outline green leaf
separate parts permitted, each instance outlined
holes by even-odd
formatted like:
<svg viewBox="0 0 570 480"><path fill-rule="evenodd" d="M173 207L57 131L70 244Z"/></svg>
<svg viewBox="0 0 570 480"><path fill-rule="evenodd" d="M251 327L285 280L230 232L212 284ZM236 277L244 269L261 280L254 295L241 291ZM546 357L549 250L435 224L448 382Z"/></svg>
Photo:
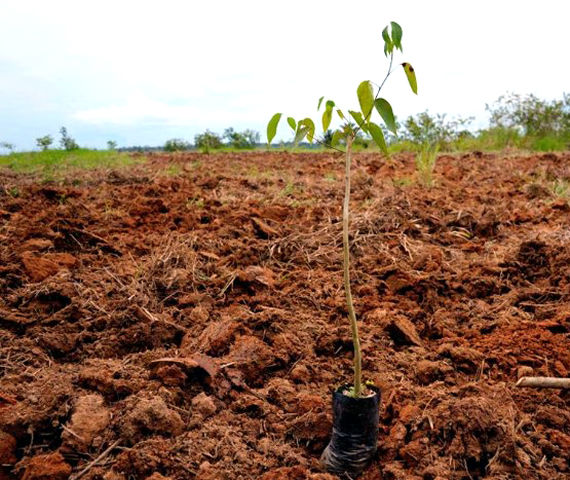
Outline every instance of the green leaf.
<svg viewBox="0 0 570 480"><path fill-rule="evenodd" d="M414 93L417 94L417 83L415 71L411 65L409 63L405 62L406 63L402 63L402 65L404 69L411 88Z"/></svg>
<svg viewBox="0 0 570 480"><path fill-rule="evenodd" d="M339 142L344 136L343 132L339 130L336 130L333 134L331 145L331 146L335 146L339 144Z"/></svg>
<svg viewBox="0 0 570 480"><path fill-rule="evenodd" d="M303 125L303 121L300 121L297 126L297 131L294 140L294 146L296 147L303 139L307 134L309 130L308 127L307 127Z"/></svg>
<svg viewBox="0 0 570 480"><path fill-rule="evenodd" d="M345 121L346 119L343 113L340 109L337 109L336 111L341 120Z"/></svg>
<svg viewBox="0 0 570 480"><path fill-rule="evenodd" d="M369 130L373 140L380 149L388 156L388 152L383 133L380 127L371 121L369 124Z"/></svg>
<svg viewBox="0 0 570 480"><path fill-rule="evenodd" d="M368 133L368 130L364 121L361 113L355 111L349 110L349 114L353 117L356 122L357 125L366 133Z"/></svg>
<svg viewBox="0 0 570 480"><path fill-rule="evenodd" d="M363 116L365 120L368 120L372 111L374 104L374 97L372 85L370 81L366 80L366 81L361 82L357 89L357 94Z"/></svg>
<svg viewBox="0 0 570 480"><path fill-rule="evenodd" d="M388 25L382 32L382 36L384 40L385 44L384 45L384 50L385 56L387 56L392 53L394 46L392 41L388 32Z"/></svg>
<svg viewBox="0 0 570 480"><path fill-rule="evenodd" d="M401 27L398 23L394 22L391 22L391 31L392 35L391 36L394 47L403 52L401 43L403 34L403 32Z"/></svg>
<svg viewBox="0 0 570 480"><path fill-rule="evenodd" d="M388 101L382 98L380 98L375 101L375 106L380 115L384 121L387 127L392 133L397 134L397 128L395 119L392 108Z"/></svg>
<svg viewBox="0 0 570 480"><path fill-rule="evenodd" d="M272 140L275 136L277 131L277 127L279 122L282 115L282 113L276 113L271 119L268 124L267 127L267 135L268 145L270 145Z"/></svg>
<svg viewBox="0 0 570 480"><path fill-rule="evenodd" d="M389 26L387 26L383 29L382 34L382 36L386 44L387 43L391 43L391 39L388 30Z"/></svg>
<svg viewBox="0 0 570 480"><path fill-rule="evenodd" d="M329 99L326 103L326 108L323 114L322 118L323 132L326 132L328 129L332 120L333 113L333 109L335 106L335 102Z"/></svg>
<svg viewBox="0 0 570 480"><path fill-rule="evenodd" d="M315 126L313 121L309 118L305 118L303 121L304 127L305 125L308 129L307 135L307 139L311 144L313 141L315 130Z"/></svg>
<svg viewBox="0 0 570 480"><path fill-rule="evenodd" d="M323 100L324 98L324 96L320 97L320 98L318 102L317 110L318 112L320 108Z"/></svg>
<svg viewBox="0 0 570 480"><path fill-rule="evenodd" d="M326 109L323 113L322 118L322 122L323 132L326 132L328 129L332 120L332 110L330 109Z"/></svg>
<svg viewBox="0 0 570 480"><path fill-rule="evenodd" d="M287 120L288 123L291 128L295 131L296 129L296 122L294 118L292 117L288 117Z"/></svg>

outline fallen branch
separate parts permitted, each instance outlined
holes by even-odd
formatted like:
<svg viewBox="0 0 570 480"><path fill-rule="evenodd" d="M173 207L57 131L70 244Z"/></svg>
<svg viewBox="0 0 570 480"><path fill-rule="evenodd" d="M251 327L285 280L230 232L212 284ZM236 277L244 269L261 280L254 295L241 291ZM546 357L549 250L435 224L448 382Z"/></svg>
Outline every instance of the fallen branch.
<svg viewBox="0 0 570 480"><path fill-rule="evenodd" d="M570 378L541 377L521 377L516 384L517 387L542 388L549 388L570 389Z"/></svg>

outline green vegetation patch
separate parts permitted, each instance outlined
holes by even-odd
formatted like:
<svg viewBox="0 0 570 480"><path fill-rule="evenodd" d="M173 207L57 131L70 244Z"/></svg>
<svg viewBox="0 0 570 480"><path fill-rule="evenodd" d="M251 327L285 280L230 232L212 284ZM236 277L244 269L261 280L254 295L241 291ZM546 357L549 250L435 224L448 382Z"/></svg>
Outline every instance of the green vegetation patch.
<svg viewBox="0 0 570 480"><path fill-rule="evenodd" d="M37 152L10 153L9 155L0 156L0 167L7 167L16 172L29 173L39 173L48 178L64 176L74 170L109 169L115 169L122 168L145 162L147 158L141 157L133 157L126 153L121 153L114 151L102 151L83 149L71 150L73 151L59 150L48 150Z"/></svg>

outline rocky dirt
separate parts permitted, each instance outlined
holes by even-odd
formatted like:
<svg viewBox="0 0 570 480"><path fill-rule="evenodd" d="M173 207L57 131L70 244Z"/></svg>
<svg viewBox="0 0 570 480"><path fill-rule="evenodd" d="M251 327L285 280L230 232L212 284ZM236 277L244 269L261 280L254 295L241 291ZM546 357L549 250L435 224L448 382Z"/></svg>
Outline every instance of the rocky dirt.
<svg viewBox="0 0 570 480"><path fill-rule="evenodd" d="M122 171L70 172L67 182L44 182L37 176L0 171L0 479L289 479L333 479L319 470L318 460L331 432L331 391L351 379L352 353L342 285L341 244L342 158L332 154L255 153L207 155L151 155L146 163ZM352 232L353 292L361 325L365 376L382 389L379 452L363 479L570 479L570 397L567 391L514 388L518 375L529 374L566 377L570 368L570 209L566 199L554 196L548 186L557 180L570 181L570 154L521 155L476 153L439 157L432 190L416 183L412 156L403 154L387 161L377 154L357 154L354 167Z"/></svg>

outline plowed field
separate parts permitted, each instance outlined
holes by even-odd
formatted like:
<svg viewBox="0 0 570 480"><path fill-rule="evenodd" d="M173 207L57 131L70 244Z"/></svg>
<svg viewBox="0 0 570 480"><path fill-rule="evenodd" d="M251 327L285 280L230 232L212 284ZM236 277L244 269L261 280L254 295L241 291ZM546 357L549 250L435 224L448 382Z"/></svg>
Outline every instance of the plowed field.
<svg viewBox="0 0 570 480"><path fill-rule="evenodd" d="M328 154L254 153L159 155L126 170L70 173L67 182L42 182L41 177L0 170L0 479L267 479L333 479L319 470L318 460L331 432L331 391L351 379L352 352L342 284L341 218L343 158ZM570 178L570 154L506 155L477 153L439 157L433 189L424 188L416 182L412 155L400 155L387 161L377 154L356 154L354 168L351 228L353 292L362 335L365 375L382 389L379 452L363 479L570 479L570 396L568 391L515 388L518 374L567 377L570 366L570 208L562 187Z"/></svg>

